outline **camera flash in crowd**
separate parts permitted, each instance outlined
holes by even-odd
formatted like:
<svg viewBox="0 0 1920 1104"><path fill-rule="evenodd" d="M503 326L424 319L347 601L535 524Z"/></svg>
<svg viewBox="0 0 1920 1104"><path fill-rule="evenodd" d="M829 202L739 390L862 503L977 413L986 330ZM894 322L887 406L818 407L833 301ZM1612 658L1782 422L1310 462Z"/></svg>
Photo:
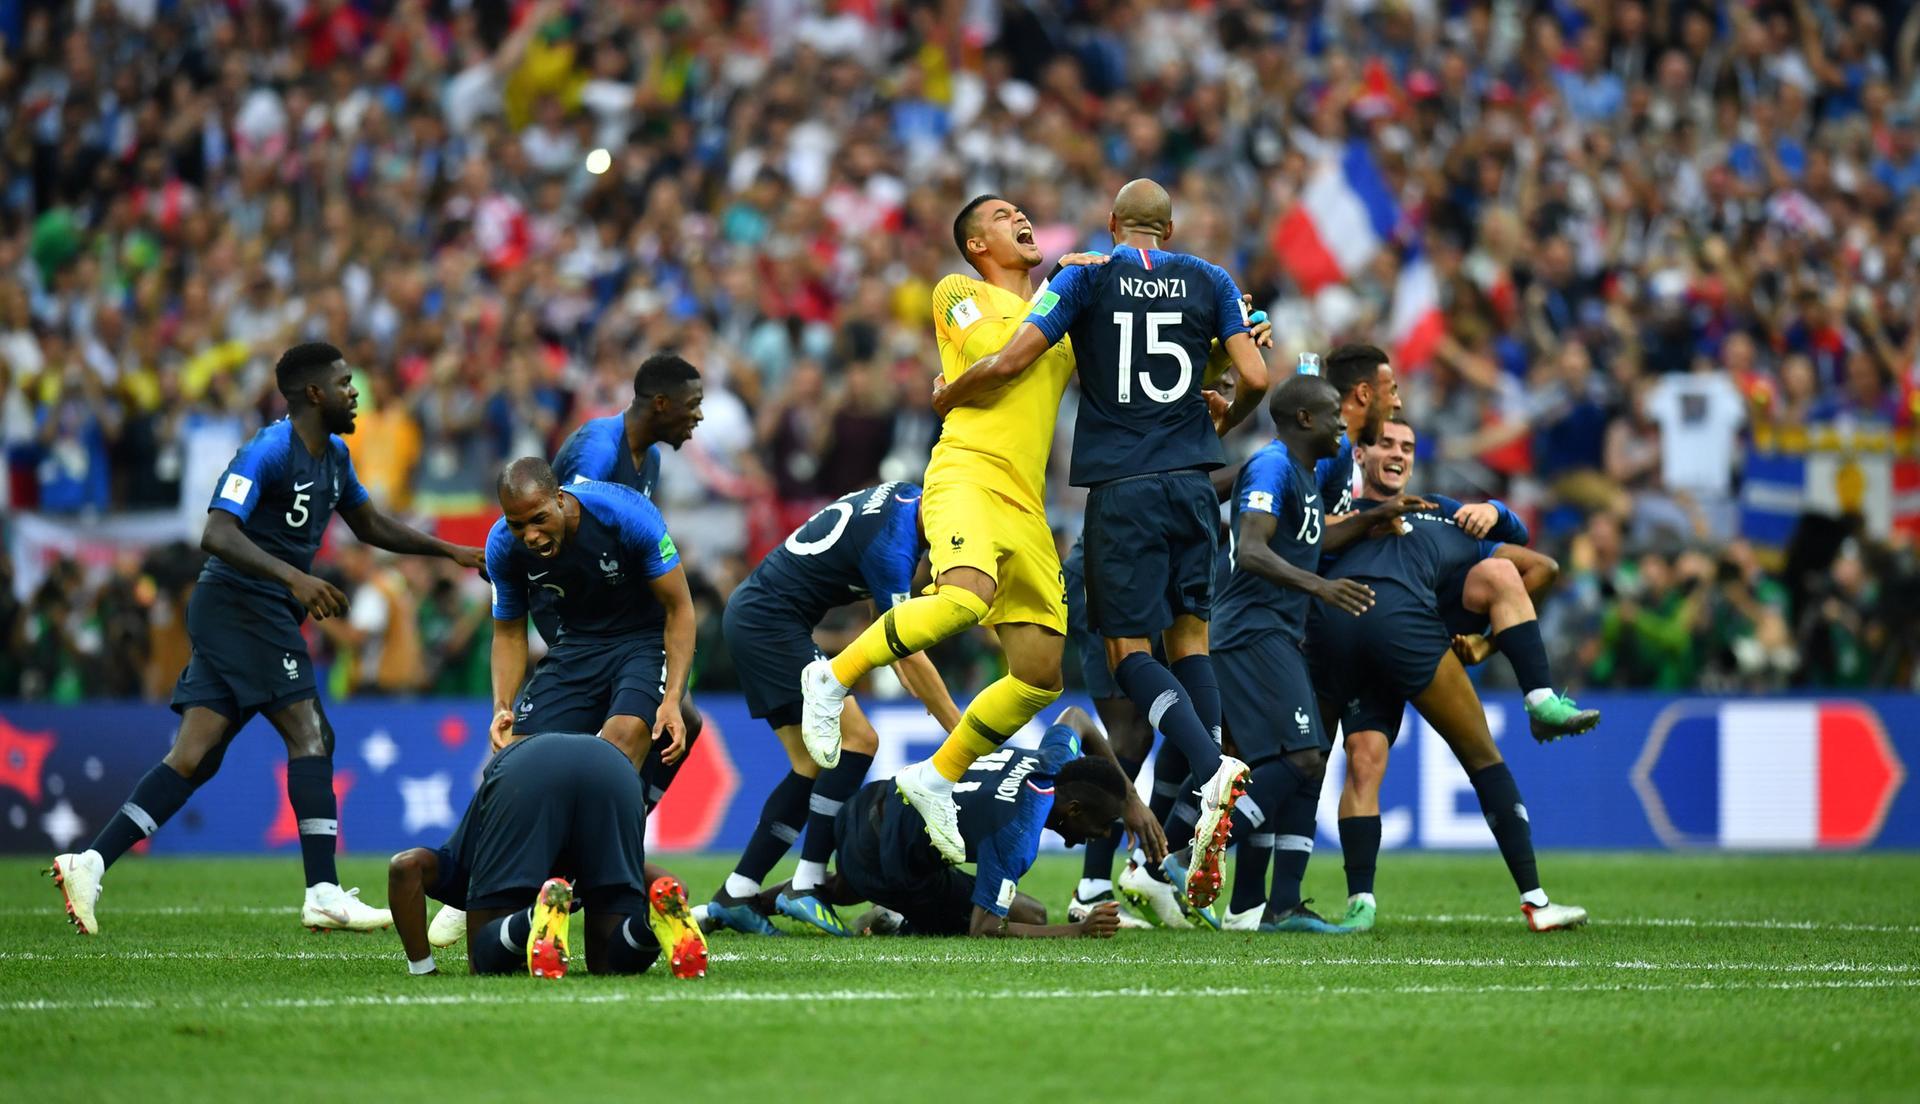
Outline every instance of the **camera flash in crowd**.
<svg viewBox="0 0 1920 1104"><path fill-rule="evenodd" d="M597 175L605 174L611 166L612 160L610 152L604 148L597 148L587 153L585 161L585 168L590 174Z"/></svg>

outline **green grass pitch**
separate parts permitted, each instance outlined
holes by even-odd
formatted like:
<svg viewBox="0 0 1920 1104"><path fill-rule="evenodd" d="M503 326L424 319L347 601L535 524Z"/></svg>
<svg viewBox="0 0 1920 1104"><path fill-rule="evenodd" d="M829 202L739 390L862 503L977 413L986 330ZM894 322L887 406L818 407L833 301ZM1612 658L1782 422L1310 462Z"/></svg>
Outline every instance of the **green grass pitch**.
<svg viewBox="0 0 1920 1104"><path fill-rule="evenodd" d="M716 935L710 977L683 983L658 970L639 979L408 977L392 934L316 936L297 927L298 859L131 859L110 874L101 904L102 937L76 937L33 861L0 861L0 1100L691 1100L1636 1100L1915 1099L1920 1068L1920 855L1789 857L1548 854L1541 857L1550 890L1593 911L1586 931L1530 935L1496 855L1385 855L1380 928L1343 938L1131 931L1112 941L833 940L804 931L776 940ZM1078 860L1048 856L1022 886L1063 907ZM725 858L666 857L701 898L727 870ZM344 878L384 901L384 864L356 856L343 861ZM1343 900L1338 861L1317 862L1308 883L1324 904Z"/></svg>

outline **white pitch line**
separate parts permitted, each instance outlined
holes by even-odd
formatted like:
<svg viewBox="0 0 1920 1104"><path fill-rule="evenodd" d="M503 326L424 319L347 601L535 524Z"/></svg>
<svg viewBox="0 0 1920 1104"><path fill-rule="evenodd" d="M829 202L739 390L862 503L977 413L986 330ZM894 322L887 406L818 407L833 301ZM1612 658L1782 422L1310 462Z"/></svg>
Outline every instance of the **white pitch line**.
<svg viewBox="0 0 1920 1104"><path fill-rule="evenodd" d="M543 1004L727 1004L902 1003L921 1001L1094 1000L1110 998L1181 1000L1239 997L1475 995L1519 993L1648 993L1905 989L1920 987L1920 979L1846 979L1760 982L1705 982L1674 984L1489 985L1317 986L1294 988L1212 987L1009 990L973 992L942 990L916 992L842 989L805 991L716 990L690 986L655 992L620 990L580 992L530 988L517 993L471 989L453 993L349 996L334 998L290 998L244 1001L162 1001L110 998L74 1001L28 1000L0 1003L0 1012L31 1013L73 1011L209 1009L234 1010L326 1009L343 1007L510 1006Z"/></svg>
<svg viewBox="0 0 1920 1104"><path fill-rule="evenodd" d="M1860 932L1906 934L1920 934L1920 924L1883 924L1773 918L1699 918L1616 916L1601 914L1592 921L1596 927L1636 927L1796 931L1815 932ZM106 909L108 916L128 915L155 916L250 915L296 917L298 908L249 905L203 906L137 906ZM1455 913L1391 915L1386 920L1441 924L1506 924L1518 927L1523 921L1517 912L1512 914L1467 914ZM61 915L57 902L50 907L0 907L0 917Z"/></svg>

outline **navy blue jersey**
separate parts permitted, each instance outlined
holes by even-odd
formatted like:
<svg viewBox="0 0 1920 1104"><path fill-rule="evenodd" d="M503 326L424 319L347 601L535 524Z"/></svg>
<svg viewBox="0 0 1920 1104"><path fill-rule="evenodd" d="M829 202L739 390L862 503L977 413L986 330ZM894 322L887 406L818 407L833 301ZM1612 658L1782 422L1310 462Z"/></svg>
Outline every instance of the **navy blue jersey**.
<svg viewBox="0 0 1920 1104"><path fill-rule="evenodd" d="M263 551L304 573L309 572L334 510L352 509L368 501L368 494L356 477L345 441L333 434L319 457L310 453L286 418L260 429L233 457L218 484L207 509L226 511L239 520L241 531ZM283 585L245 573L215 556L208 560L199 578L219 582L284 604L301 619L306 613Z"/></svg>
<svg viewBox="0 0 1920 1104"><path fill-rule="evenodd" d="M556 456L553 465L556 477L562 485L585 481L609 482L628 487L651 499L658 480L661 460L659 445L648 446L640 466L636 468L626 436L625 417L623 413L586 421L569 436Z"/></svg>
<svg viewBox="0 0 1920 1104"><path fill-rule="evenodd" d="M1410 531L1396 537L1370 538L1358 541L1326 565L1323 572L1329 578L1383 579L1400 582L1422 595L1433 597L1437 609L1439 591L1450 577L1493 555L1502 543L1523 543L1529 534L1519 518L1502 504L1495 503L1502 517L1486 539L1476 539L1460 528L1452 516L1463 504L1442 495L1425 496L1438 504L1438 509L1401 515ZM1355 508L1365 511L1379 505L1378 500L1358 499Z"/></svg>
<svg viewBox="0 0 1920 1104"><path fill-rule="evenodd" d="M1355 465L1355 448L1344 433L1339 440L1339 450L1335 456L1318 462L1315 469L1315 477L1327 517L1343 515L1355 509L1352 488Z"/></svg>
<svg viewBox="0 0 1920 1104"><path fill-rule="evenodd" d="M973 904L1005 918L1018 883L1036 859L1044 826L1054 801L1053 778L1065 764L1081 756L1080 741L1072 728L1057 723L1047 730L1038 749L1029 751L1006 746L976 760L953 789L961 833L966 843L968 861L977 863Z"/></svg>
<svg viewBox="0 0 1920 1104"><path fill-rule="evenodd" d="M677 568L681 560L657 509L641 494L614 483L588 482L569 485L563 491L579 500L579 525L552 560L535 556L512 533L503 517L493 525L486 547L486 564L493 591L492 614L496 620L515 621L534 613L553 617L562 639L615 640L661 632L665 615L646 583Z"/></svg>
<svg viewBox="0 0 1920 1104"><path fill-rule="evenodd" d="M749 578L758 585L756 597L772 597L789 605L809 624L816 624L831 609L857 599L873 598L882 611L910 598L915 571L924 547L919 536L920 487L914 483L890 482L848 494L825 506L764 558Z"/></svg>
<svg viewBox="0 0 1920 1104"><path fill-rule="evenodd" d="M1294 460L1284 443L1276 439L1254 454L1242 468L1235 485L1231 517L1229 566L1233 568L1217 601L1211 633L1213 648L1229 648L1244 645L1263 632L1279 632L1297 643L1304 638L1310 596L1306 592L1282 586L1247 571L1238 570L1234 562L1242 515L1249 511L1272 514L1277 522L1268 546L1287 563L1311 573L1318 569L1327 495L1308 470Z"/></svg>
<svg viewBox="0 0 1920 1104"><path fill-rule="evenodd" d="M1213 340L1249 332L1238 287L1224 269L1191 255L1121 246L1104 265L1070 267L1054 278L1026 318L1054 342L1071 333L1081 394L1069 475L1073 485L1087 486L1136 475L1185 469L1210 470L1224 465L1224 453L1202 395L1204 372Z"/></svg>

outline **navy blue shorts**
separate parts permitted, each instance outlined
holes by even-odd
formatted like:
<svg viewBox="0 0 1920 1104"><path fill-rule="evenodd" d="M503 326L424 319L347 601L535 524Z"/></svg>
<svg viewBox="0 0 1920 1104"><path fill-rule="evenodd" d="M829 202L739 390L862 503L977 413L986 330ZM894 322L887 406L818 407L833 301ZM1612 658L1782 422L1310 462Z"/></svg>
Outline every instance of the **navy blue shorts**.
<svg viewBox="0 0 1920 1104"><path fill-rule="evenodd" d="M170 706L179 714L195 706L208 708L230 719L237 729L258 713L272 713L285 706L318 697L313 664L290 606L280 603L263 606L261 597L207 580L196 585L187 607L187 628L192 650L189 663L177 681Z"/></svg>
<svg viewBox="0 0 1920 1104"><path fill-rule="evenodd" d="M1356 617L1320 604L1314 605L1309 630L1314 684L1321 696L1340 706L1347 731L1375 728L1396 736L1404 704L1426 688L1451 646L1451 634L1430 603L1398 581L1368 578L1364 580L1375 591L1375 606Z"/></svg>
<svg viewBox="0 0 1920 1104"><path fill-rule="evenodd" d="M791 608L766 596L751 577L732 594L723 613L723 633L752 717L766 720L774 729L800 723L802 706L801 677L805 665L824 656L812 637L813 626L804 622Z"/></svg>
<svg viewBox="0 0 1920 1104"><path fill-rule="evenodd" d="M652 635L620 640L564 641L554 646L539 662L516 704L514 731L521 734L555 732L598 733L609 716L636 716L651 726L664 695L665 661L662 637Z"/></svg>
<svg viewBox="0 0 1920 1104"><path fill-rule="evenodd" d="M835 822L836 868L851 890L865 899L903 915L909 933L921 935L963 935L970 930L973 907L974 875L947 864L933 851L921 816L902 799L891 779L869 783L844 805Z"/></svg>
<svg viewBox="0 0 1920 1104"><path fill-rule="evenodd" d="M552 875L568 876L588 910L644 916L648 907L644 866L645 805L640 780L624 753L596 735L551 733L522 739L504 749L490 762L456 837L461 858L469 869L468 910L520 907L530 903L541 884Z"/></svg>
<svg viewBox="0 0 1920 1104"><path fill-rule="evenodd" d="M1181 614L1210 619L1219 528L1218 499L1205 473L1185 470L1116 480L1090 489L1085 518L1085 584L1090 628L1104 638L1142 638L1165 629Z"/></svg>
<svg viewBox="0 0 1920 1104"><path fill-rule="evenodd" d="M1212 652L1221 693L1224 718L1241 758L1251 766L1300 750L1331 750L1331 741L1325 731L1307 660L1298 645L1279 632L1259 634L1244 646Z"/></svg>

